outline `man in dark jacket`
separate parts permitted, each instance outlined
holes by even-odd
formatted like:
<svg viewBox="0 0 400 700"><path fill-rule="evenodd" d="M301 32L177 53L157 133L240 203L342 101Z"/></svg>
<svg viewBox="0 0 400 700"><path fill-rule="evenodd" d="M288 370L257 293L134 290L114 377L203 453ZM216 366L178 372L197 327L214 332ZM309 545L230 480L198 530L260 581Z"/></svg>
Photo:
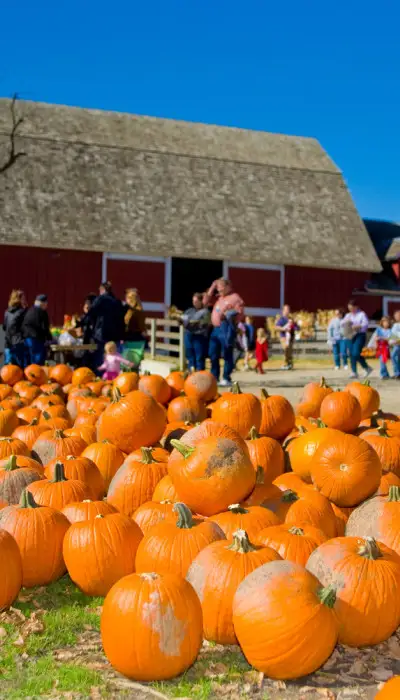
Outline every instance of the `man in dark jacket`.
<svg viewBox="0 0 400 700"><path fill-rule="evenodd" d="M88 316L93 324L93 330L92 334L94 342L97 344L97 349L93 356L94 367L96 371L103 361L104 351L104 347L107 342L113 341L118 345L123 340L124 334L124 328L123 309L121 301L114 296L110 282L103 282L100 286L99 291L99 295L94 301L88 312Z"/></svg>
<svg viewBox="0 0 400 700"><path fill-rule="evenodd" d="M45 344L52 339L47 308L48 304L46 295L42 294L37 296L34 305L28 309L25 315L22 328L29 357L29 363L43 365L46 358L46 349Z"/></svg>
<svg viewBox="0 0 400 700"><path fill-rule="evenodd" d="M26 303L24 294L22 290L13 290L10 297L9 305L4 316L3 329L5 333L5 364L12 363L24 368L25 351L24 340L22 329L23 322L26 311Z"/></svg>

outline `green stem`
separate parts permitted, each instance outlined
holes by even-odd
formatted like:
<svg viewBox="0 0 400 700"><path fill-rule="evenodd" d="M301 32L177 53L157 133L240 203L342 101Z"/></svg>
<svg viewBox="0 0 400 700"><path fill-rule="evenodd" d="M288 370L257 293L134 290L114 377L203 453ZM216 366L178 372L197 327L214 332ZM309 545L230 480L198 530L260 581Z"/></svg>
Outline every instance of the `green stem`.
<svg viewBox="0 0 400 700"><path fill-rule="evenodd" d="M178 514L178 518L176 524L178 528L183 529L191 529L194 525L193 521L192 514L189 508L183 503L178 502L173 505L173 511Z"/></svg>
<svg viewBox="0 0 400 700"><path fill-rule="evenodd" d="M47 420L51 419L51 415L46 411L43 411L42 415L45 420ZM37 419L33 419L36 420L37 422Z"/></svg>
<svg viewBox="0 0 400 700"><path fill-rule="evenodd" d="M298 500L299 498L297 494L293 491L293 490L289 489L283 492L281 499L284 503L292 503Z"/></svg>
<svg viewBox="0 0 400 700"><path fill-rule="evenodd" d="M257 466L256 475L256 485L263 485L265 482L265 477L263 467L260 465Z"/></svg>
<svg viewBox="0 0 400 700"><path fill-rule="evenodd" d="M10 455L10 456L4 468L5 471L13 471L17 469L18 469L17 462L17 456L15 455Z"/></svg>
<svg viewBox="0 0 400 700"><path fill-rule="evenodd" d="M56 438L60 438L62 439L66 437L62 429L56 429L55 432L55 436Z"/></svg>
<svg viewBox="0 0 400 700"><path fill-rule="evenodd" d="M153 450L153 448L149 447L141 447L142 459L142 463L147 464L151 464L157 462L154 458L152 454Z"/></svg>
<svg viewBox="0 0 400 700"><path fill-rule="evenodd" d="M231 388L231 393L236 394L240 394L242 393L238 382L233 382L232 389Z"/></svg>
<svg viewBox="0 0 400 700"><path fill-rule="evenodd" d="M259 438L259 435L255 426L252 426L249 433L249 438L250 440L254 440Z"/></svg>
<svg viewBox="0 0 400 700"><path fill-rule="evenodd" d="M303 536L304 534L304 530L300 528L294 526L289 529L289 532L294 535Z"/></svg>
<svg viewBox="0 0 400 700"><path fill-rule="evenodd" d="M261 399L264 400L265 400L269 398L269 395L267 391L263 388L261 390Z"/></svg>
<svg viewBox="0 0 400 700"><path fill-rule="evenodd" d="M186 445L182 442L180 440L172 439L169 443L185 458L183 459L187 459L195 452L195 448Z"/></svg>
<svg viewBox="0 0 400 700"><path fill-rule="evenodd" d="M371 560L375 560L383 556L381 551L375 539L371 537L366 537L363 544L359 547L358 553L359 555Z"/></svg>
<svg viewBox="0 0 400 700"><path fill-rule="evenodd" d="M65 475L64 466L62 462L56 462L54 469L54 477L52 481L52 483L64 482L68 480L67 479Z"/></svg>
<svg viewBox="0 0 400 700"><path fill-rule="evenodd" d="M236 504L232 504L228 506L228 511L229 511L235 514L245 514L249 512L248 510L247 510L239 504L237 502Z"/></svg>
<svg viewBox="0 0 400 700"><path fill-rule="evenodd" d="M390 486L389 491L388 500L393 502L397 502L400 501L400 487L396 486Z"/></svg>
<svg viewBox="0 0 400 700"><path fill-rule="evenodd" d="M324 588L320 588L317 592L317 595L321 603L326 605L327 607L332 608L334 607L336 600L336 590L334 586L330 585Z"/></svg>
<svg viewBox="0 0 400 700"><path fill-rule="evenodd" d="M365 386L370 387L370 380L368 379L366 379L361 383Z"/></svg>
<svg viewBox="0 0 400 700"><path fill-rule="evenodd" d="M21 495L20 500L20 507L23 508L39 508L40 506L36 503L32 494L26 489L25 488Z"/></svg>
<svg viewBox="0 0 400 700"><path fill-rule="evenodd" d="M250 542L247 532L243 529L239 529L233 533L233 542L226 549L243 554L251 552L256 551L257 548Z"/></svg>

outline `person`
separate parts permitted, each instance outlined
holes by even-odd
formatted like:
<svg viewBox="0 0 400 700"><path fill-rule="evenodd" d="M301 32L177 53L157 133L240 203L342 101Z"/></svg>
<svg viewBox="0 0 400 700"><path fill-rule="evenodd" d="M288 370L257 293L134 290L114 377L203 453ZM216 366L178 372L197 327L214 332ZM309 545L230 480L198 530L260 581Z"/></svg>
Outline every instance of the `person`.
<svg viewBox="0 0 400 700"><path fill-rule="evenodd" d="M101 377L105 380L114 380L119 374L121 370L121 364L130 368L132 368L134 364L120 355L117 350L117 346L115 342L111 341L105 344L104 349L104 362L96 369L105 371Z"/></svg>
<svg viewBox="0 0 400 700"><path fill-rule="evenodd" d="M391 355L394 377L398 380L400 380L400 308L394 312L394 323L391 330L391 337L390 341L391 349Z"/></svg>
<svg viewBox="0 0 400 700"><path fill-rule="evenodd" d="M125 294L125 301L123 304L124 320L125 330L124 339L128 342L134 342L146 340L146 333L145 316L139 294L137 288L127 288Z"/></svg>
<svg viewBox="0 0 400 700"><path fill-rule="evenodd" d="M257 363L256 368L257 373L264 374L263 366L263 362L268 361L268 347L267 334L265 328L261 327L257 329L256 335L255 354Z"/></svg>
<svg viewBox="0 0 400 700"><path fill-rule="evenodd" d="M291 314L291 309L289 305L285 304L282 309L282 314L276 319L275 328L279 331L281 344L284 354L284 364L282 369L289 370L293 369L293 349L295 333L297 326Z"/></svg>
<svg viewBox="0 0 400 700"><path fill-rule="evenodd" d="M246 360L249 356L249 348L248 337L245 323L239 321L236 326L236 341L234 349L234 366L235 368L239 359L244 358L245 363L244 370L249 369L248 363L246 366Z"/></svg>
<svg viewBox="0 0 400 700"><path fill-rule="evenodd" d="M367 363L365 359L361 354L363 349L366 344L368 327L368 318L364 311L362 311L354 300L350 300L348 304L348 312L343 320L348 323L351 328L351 339L350 351L351 367L352 371L351 378L358 378L357 365L358 363L364 370L366 378L374 371Z"/></svg>
<svg viewBox="0 0 400 700"><path fill-rule="evenodd" d="M52 341L52 336L50 330L49 316L47 311L48 303L47 295L43 294L37 295L33 306L28 309L24 317L22 328L29 363L34 364L43 365L46 358L46 343Z"/></svg>
<svg viewBox="0 0 400 700"><path fill-rule="evenodd" d="M248 348L245 353L244 360L244 366L243 368L245 371L250 369L249 364L251 358L252 358L255 347L255 330L253 322L253 318L250 316L246 316L245 319L245 323L244 323L246 331L248 343Z"/></svg>
<svg viewBox="0 0 400 700"><path fill-rule="evenodd" d="M104 354L105 344L111 341L115 343L118 347L123 339L125 331L122 302L114 296L110 282L103 282L99 288L99 296L96 298L88 311L88 320L93 324L92 339L96 343L97 348L92 357L93 366L97 369L103 358Z"/></svg>
<svg viewBox="0 0 400 700"><path fill-rule="evenodd" d="M347 369L347 346L344 334L345 331L343 326L344 312L341 308L335 310L333 318L329 322L327 331L328 337L328 344L332 350L334 360L335 370L340 370L342 360L343 369Z"/></svg>
<svg viewBox="0 0 400 700"><path fill-rule="evenodd" d="M376 330L376 355L380 361L380 377L385 380L389 378L389 374L387 364L390 358L390 350L389 343L392 333L390 320L387 316L383 316Z"/></svg>
<svg viewBox="0 0 400 700"><path fill-rule="evenodd" d="M209 289L204 295L203 302L205 306L212 306L211 318L212 328L209 345L209 354L211 361L211 371L221 386L231 386L231 376L234 366L233 354L236 336L236 327L235 322L243 321L244 311L244 303L240 295L234 292L230 280L223 278L214 281ZM221 356L224 360L223 377L220 381L220 360Z"/></svg>
<svg viewBox="0 0 400 700"><path fill-rule="evenodd" d="M5 334L5 364L14 364L24 368L25 364L25 347L22 327L24 318L26 313L26 302L24 292L20 289L13 289L10 296L7 310L5 311L3 327Z"/></svg>
<svg viewBox="0 0 400 700"><path fill-rule="evenodd" d="M196 292L193 296L192 301L193 306L187 309L180 317L180 321L183 325L185 330L184 335L184 340L186 357L189 369L198 371L205 369L205 361L207 356L208 344L208 338L210 322L210 313L207 307L203 306L203 293Z"/></svg>

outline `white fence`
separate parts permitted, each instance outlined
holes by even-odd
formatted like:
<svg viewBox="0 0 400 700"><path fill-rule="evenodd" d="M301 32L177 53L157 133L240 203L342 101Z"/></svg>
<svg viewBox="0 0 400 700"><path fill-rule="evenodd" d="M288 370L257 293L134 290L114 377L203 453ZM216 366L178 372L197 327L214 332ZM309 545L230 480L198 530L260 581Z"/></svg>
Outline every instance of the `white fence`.
<svg viewBox="0 0 400 700"><path fill-rule="evenodd" d="M176 358L179 365L179 369L183 371L185 367L184 328L178 321L160 318L146 318L146 324L149 335L149 342L150 358L155 359L157 355L166 355Z"/></svg>

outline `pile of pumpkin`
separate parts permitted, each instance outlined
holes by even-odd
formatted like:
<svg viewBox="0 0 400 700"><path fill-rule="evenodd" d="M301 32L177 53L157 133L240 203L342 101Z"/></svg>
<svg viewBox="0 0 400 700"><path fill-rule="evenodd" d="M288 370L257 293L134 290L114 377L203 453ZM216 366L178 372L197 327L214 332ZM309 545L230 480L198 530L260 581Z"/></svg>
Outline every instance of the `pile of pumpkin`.
<svg viewBox="0 0 400 700"><path fill-rule="evenodd" d="M67 572L78 587L88 595L105 596L101 625L104 650L112 665L125 675L140 680L168 679L184 671L196 660L203 638L222 644L239 644L250 664L273 679L297 678L317 670L327 659L338 642L355 647L378 644L388 638L400 625L400 417L380 411L380 394L368 384L353 382L343 391L334 391L324 383L307 385L296 413L285 397L242 393L238 386L218 397L215 379L206 371L186 375L175 371L166 378L125 371L112 383L96 379L88 368L48 367L28 366L24 377L18 367L4 366L0 374L0 609L12 604L22 586L47 585Z"/></svg>

